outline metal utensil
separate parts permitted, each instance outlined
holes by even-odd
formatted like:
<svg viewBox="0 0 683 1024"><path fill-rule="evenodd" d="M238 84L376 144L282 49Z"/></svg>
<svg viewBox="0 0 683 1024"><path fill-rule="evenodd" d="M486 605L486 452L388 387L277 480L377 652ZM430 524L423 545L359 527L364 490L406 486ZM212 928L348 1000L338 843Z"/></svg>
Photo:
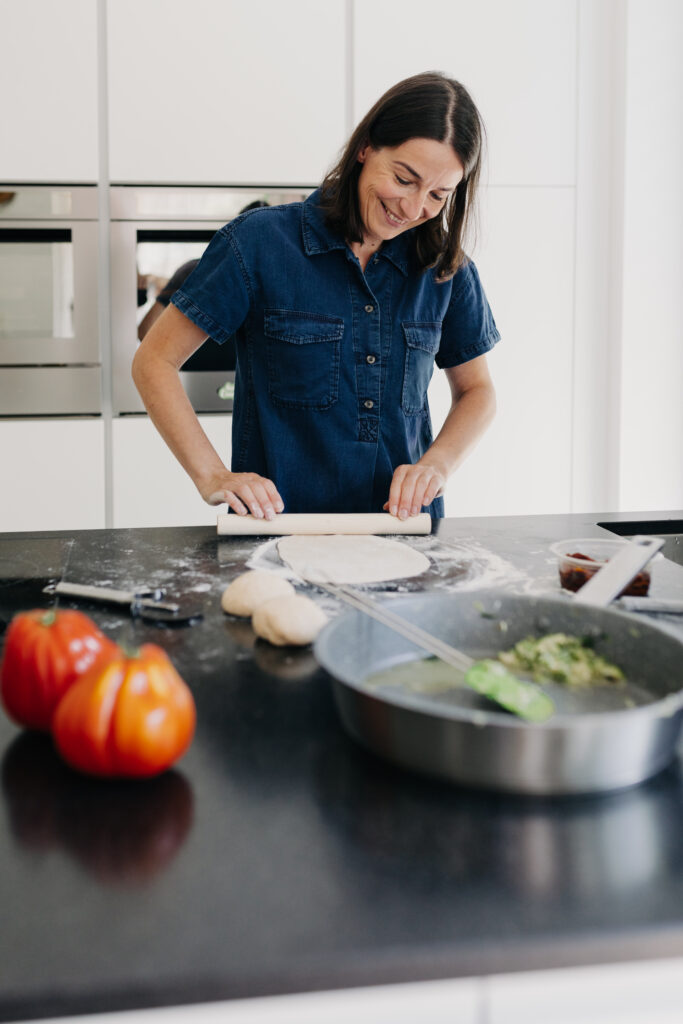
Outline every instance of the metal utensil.
<svg viewBox="0 0 683 1024"><path fill-rule="evenodd" d="M44 593L110 604L126 606L132 616L158 623L187 623L202 618L203 612L195 606L190 606L183 600L163 601L164 591L159 589L120 590L112 588L60 581L56 583L51 583L42 589Z"/></svg>
<svg viewBox="0 0 683 1024"><path fill-rule="evenodd" d="M474 664L474 659L470 658L453 646L442 641L417 625L394 613L385 606L381 606L367 595L353 590L347 585L324 582L307 574L307 580L352 607L358 609L422 648L429 653L438 657L443 661L464 673Z"/></svg>

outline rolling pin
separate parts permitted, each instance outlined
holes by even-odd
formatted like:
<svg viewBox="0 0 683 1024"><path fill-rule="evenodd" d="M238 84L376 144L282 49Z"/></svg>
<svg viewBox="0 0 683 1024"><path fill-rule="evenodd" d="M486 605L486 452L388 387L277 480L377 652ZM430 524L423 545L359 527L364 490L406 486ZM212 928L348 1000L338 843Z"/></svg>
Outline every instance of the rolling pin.
<svg viewBox="0 0 683 1024"><path fill-rule="evenodd" d="M402 520L387 513L368 513L288 514L284 513L276 516L273 520L257 519L250 515L220 514L217 518L217 531L219 535L242 536L246 535L265 536L304 534L316 535L327 534L384 534L425 535L431 533L432 519L427 512Z"/></svg>

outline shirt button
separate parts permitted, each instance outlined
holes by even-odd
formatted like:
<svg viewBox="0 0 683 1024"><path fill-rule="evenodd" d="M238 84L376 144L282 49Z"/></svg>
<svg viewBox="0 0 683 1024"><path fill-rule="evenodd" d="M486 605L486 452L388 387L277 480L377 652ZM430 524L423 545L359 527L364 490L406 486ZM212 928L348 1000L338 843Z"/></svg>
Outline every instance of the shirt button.
<svg viewBox="0 0 683 1024"><path fill-rule="evenodd" d="M366 409L371 409L374 407L374 403L372 400L368 399L369 400L365 400L363 404Z"/></svg>
<svg viewBox="0 0 683 1024"><path fill-rule="evenodd" d="M375 363L376 361L376 356L371 354L366 356L366 362L371 365Z"/></svg>
<svg viewBox="0 0 683 1024"><path fill-rule="evenodd" d="M364 307L366 313L372 313L374 310L374 306L370 304L369 304Z"/></svg>

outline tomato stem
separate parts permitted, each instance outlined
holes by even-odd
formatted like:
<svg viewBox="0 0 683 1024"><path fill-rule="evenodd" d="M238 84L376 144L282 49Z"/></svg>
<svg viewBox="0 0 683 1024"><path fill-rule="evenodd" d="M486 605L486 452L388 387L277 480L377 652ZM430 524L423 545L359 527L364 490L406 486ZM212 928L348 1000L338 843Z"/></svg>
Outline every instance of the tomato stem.
<svg viewBox="0 0 683 1024"><path fill-rule="evenodd" d="M50 609L42 616L41 621L41 625L48 627L53 625L56 620L57 614L56 609Z"/></svg>
<svg viewBox="0 0 683 1024"><path fill-rule="evenodd" d="M140 656L140 647L131 647L124 643L119 643L118 645L127 659L134 659Z"/></svg>

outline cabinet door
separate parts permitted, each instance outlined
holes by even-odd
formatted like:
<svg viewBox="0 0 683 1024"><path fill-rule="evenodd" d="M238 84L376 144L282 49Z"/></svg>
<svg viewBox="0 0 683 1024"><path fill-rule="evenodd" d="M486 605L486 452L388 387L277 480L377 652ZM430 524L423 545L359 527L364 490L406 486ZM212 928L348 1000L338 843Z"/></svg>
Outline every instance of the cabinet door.
<svg viewBox="0 0 683 1024"><path fill-rule="evenodd" d="M110 178L116 182L160 182L317 184L345 139L345 0L290 0L286 3L249 4L241 0L195 0L190 6L183 0L117 0L108 4L110 148Z"/></svg>
<svg viewBox="0 0 683 1024"><path fill-rule="evenodd" d="M105 526L104 467L104 426L100 419L44 419L31 420L0 420L0 478L3 482L2 500L0 504L0 532L15 531L97 529Z"/></svg>
<svg viewBox="0 0 683 1024"><path fill-rule="evenodd" d="M215 525L218 512L225 511L225 507L213 508L205 504L190 479L170 451L147 416L133 416L115 419L113 425L113 527L136 527L202 525ZM227 466L230 464L231 432L232 416L223 415L198 417L212 444Z"/></svg>
<svg viewBox="0 0 683 1024"><path fill-rule="evenodd" d="M472 94L487 127L489 162L485 180L492 185L572 185L575 173L577 0L515 0L514 4L493 0L436 0L420 7L409 0L365 0L357 4L354 25L354 121L358 121L389 86L408 76L428 70L441 70L463 83Z"/></svg>
<svg viewBox="0 0 683 1024"><path fill-rule="evenodd" d="M89 0L21 0L0 0L0 23L3 41L0 63L0 94L3 98L2 117L2 144L0 148L0 182L96 182L98 177L98 131L97 4Z"/></svg>

